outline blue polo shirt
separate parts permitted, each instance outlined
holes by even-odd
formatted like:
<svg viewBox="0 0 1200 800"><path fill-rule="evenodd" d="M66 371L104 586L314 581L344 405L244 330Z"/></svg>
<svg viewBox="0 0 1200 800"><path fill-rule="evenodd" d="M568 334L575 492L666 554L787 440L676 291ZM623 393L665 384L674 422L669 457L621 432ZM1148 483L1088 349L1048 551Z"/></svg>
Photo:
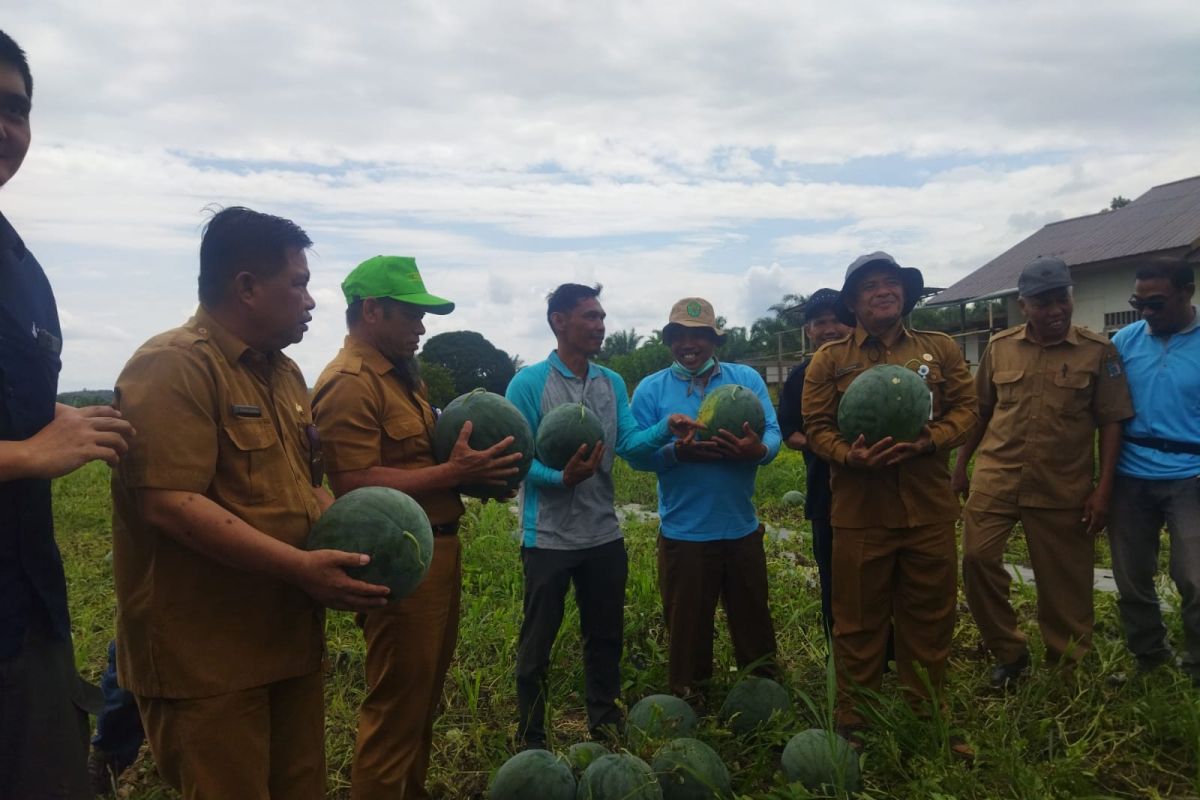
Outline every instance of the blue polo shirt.
<svg viewBox="0 0 1200 800"><path fill-rule="evenodd" d="M31 438L54 419L58 376L60 369L61 333L53 294L43 270L7 220L0 213L0 440L19 441ZM18 654L30 620L39 619L63 640L70 637L64 570L53 533L50 480L19 479L0 483L0 662Z"/></svg>
<svg viewBox="0 0 1200 800"><path fill-rule="evenodd" d="M1135 416L1125 423L1124 433L1128 436L1161 438L1177 442L1200 444L1200 314L1188 327L1168 337L1153 336L1144 320L1120 329L1113 338L1126 370ZM1119 475L1150 480L1172 480L1200 476L1200 455L1167 452L1123 441L1117 471Z"/></svg>

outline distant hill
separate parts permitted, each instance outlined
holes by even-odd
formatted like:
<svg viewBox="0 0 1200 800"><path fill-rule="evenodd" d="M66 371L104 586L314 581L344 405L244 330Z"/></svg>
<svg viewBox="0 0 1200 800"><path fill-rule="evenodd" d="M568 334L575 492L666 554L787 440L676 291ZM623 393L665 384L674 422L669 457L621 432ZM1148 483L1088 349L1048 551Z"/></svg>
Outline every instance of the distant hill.
<svg viewBox="0 0 1200 800"><path fill-rule="evenodd" d="M59 403L76 407L95 405L110 405L114 399L114 392L109 389L92 390L88 389L61 393L56 398Z"/></svg>

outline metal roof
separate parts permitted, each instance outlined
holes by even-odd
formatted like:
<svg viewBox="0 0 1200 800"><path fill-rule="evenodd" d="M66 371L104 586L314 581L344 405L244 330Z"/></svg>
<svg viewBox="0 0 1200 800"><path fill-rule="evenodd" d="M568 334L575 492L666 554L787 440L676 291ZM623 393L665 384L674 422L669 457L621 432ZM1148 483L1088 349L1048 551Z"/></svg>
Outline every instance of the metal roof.
<svg viewBox="0 0 1200 800"><path fill-rule="evenodd" d="M1057 256L1073 267L1200 244L1200 175L1154 187L1125 207L1048 224L1036 232L925 303L930 306L958 303L1015 293L1019 274L1024 267L1039 256Z"/></svg>

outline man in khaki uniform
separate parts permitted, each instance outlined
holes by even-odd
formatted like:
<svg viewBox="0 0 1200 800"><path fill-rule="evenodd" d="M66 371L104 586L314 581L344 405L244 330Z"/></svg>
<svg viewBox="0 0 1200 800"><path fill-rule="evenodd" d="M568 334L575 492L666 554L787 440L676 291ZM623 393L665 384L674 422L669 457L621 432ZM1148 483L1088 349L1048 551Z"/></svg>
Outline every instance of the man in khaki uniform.
<svg viewBox="0 0 1200 800"><path fill-rule="evenodd" d="M200 252L200 308L184 326L153 337L133 354L116 382L116 404L138 432L113 477L114 570L118 604L118 668L120 684L135 694L159 774L186 798L317 800L325 796L322 660L324 606L363 610L384 604L388 589L350 579L343 568L367 563L366 555L303 549L311 526L332 500L322 487L319 452L302 374L280 350L302 338L314 304L307 290L306 233L288 220L234 207L219 211L206 226Z"/></svg>
<svg viewBox="0 0 1200 800"><path fill-rule="evenodd" d="M1039 258L1023 269L1018 282L1019 304L1028 321L991 337L976 376L981 422L960 451L953 477L955 490L967 495L967 463L976 454L970 494L964 509L963 578L969 606L987 646L997 660L990 679L992 689L1008 689L1029 668L1029 651L1008 596L1011 578L1003 563L1004 550L1016 522L1022 522L1036 580L1039 622L1050 663L1077 663L1090 648L1093 619L1094 537L1105 528L1120 444L1121 422L1134 414L1119 354L1108 338L1072 324L1072 280L1067 265L1058 258ZM1100 479L1093 488L1093 444L1099 429Z"/></svg>
<svg viewBox="0 0 1200 800"><path fill-rule="evenodd" d="M323 371L314 389L313 412L319 427L332 488L337 496L361 486L387 486L410 494L427 513L435 535L431 571L412 594L374 612L358 615L367 645L366 668L368 692L360 710L351 789L354 800L411 800L430 797L424 786L430 752L434 716L457 639L461 586L461 551L457 533L463 507L456 486L474 483L506 484L522 454L501 455L513 440L509 436L486 451L473 451L467 444L471 423L465 425L447 463L438 464L432 451L435 416L418 373L415 354L424 331L424 314L449 314L455 304L427 292L413 258L377 255L356 267L343 283L349 333L340 352Z"/></svg>
<svg viewBox="0 0 1200 800"><path fill-rule="evenodd" d="M897 670L915 706L929 695L916 667L923 667L934 690L942 685L953 632L957 584L955 525L960 509L950 487L949 451L963 442L977 419L975 388L958 345L943 334L907 329L902 321L920 296L924 281L919 270L900 267L887 253L878 252L860 257L849 266L837 308L838 318L855 329L849 337L823 345L811 359L803 389L802 411L810 449L831 465L833 544L832 568L833 648L838 678L837 725L850 737L865 723L854 697L856 688L880 689L890 624L894 621ZM837 428L838 404L855 377L876 364L894 364L913 368L928 367L924 378L932 394L932 417L916 441L896 443L889 436L869 448L862 437L847 443Z"/></svg>

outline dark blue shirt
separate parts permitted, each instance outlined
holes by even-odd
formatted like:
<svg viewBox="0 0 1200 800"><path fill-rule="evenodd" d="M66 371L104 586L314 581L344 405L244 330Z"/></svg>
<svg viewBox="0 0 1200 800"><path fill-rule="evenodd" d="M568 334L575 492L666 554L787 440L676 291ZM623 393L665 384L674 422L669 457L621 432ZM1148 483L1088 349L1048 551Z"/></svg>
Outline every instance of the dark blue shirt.
<svg viewBox="0 0 1200 800"><path fill-rule="evenodd" d="M830 465L806 448L802 452L806 465L806 489L805 518L811 520L830 521L832 498L830 483ZM790 370L779 396L778 419L784 441L793 433L804 431L801 406L805 374L811 358Z"/></svg>
<svg viewBox="0 0 1200 800"><path fill-rule="evenodd" d="M62 336L54 298L44 271L6 219L0 213L0 440L18 441L30 438L54 419ZM30 620L39 619L57 635L65 639L70 635L65 579L60 554L54 541L50 481L25 479L0 483L0 661L17 655Z"/></svg>

